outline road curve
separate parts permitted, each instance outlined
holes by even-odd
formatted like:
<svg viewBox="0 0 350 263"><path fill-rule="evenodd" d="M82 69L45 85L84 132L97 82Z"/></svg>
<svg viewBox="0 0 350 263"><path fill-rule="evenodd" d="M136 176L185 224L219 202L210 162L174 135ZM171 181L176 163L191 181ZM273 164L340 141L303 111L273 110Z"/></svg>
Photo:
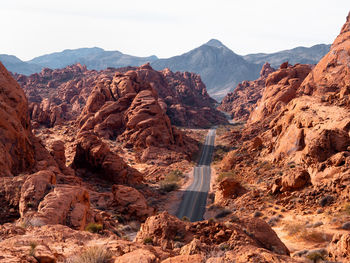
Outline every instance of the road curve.
<svg viewBox="0 0 350 263"><path fill-rule="evenodd" d="M176 215L181 219L185 216L190 219L191 222L203 220L203 216L205 212L207 197L210 186L211 169L210 166L212 160L212 156L214 148L216 129L210 129L206 137L205 142L202 149L201 154L199 161L197 165L193 170L193 181L191 185L187 188L183 195L183 198Z"/></svg>

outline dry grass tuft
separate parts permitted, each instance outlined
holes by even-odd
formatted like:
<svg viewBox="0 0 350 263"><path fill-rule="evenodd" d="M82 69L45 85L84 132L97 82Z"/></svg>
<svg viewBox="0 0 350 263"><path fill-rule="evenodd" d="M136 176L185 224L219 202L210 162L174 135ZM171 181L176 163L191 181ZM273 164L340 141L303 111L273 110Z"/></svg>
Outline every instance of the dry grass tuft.
<svg viewBox="0 0 350 263"><path fill-rule="evenodd" d="M112 253L109 251L103 248L98 246L93 246L95 247L90 247L88 248L83 252L79 255L66 260L66 263L110 263L112 258Z"/></svg>
<svg viewBox="0 0 350 263"><path fill-rule="evenodd" d="M283 230L287 232L290 236L310 242L317 243L322 243L326 241L330 241L330 236L322 232L312 229L306 227L305 224L299 223L294 223L290 224L285 224Z"/></svg>

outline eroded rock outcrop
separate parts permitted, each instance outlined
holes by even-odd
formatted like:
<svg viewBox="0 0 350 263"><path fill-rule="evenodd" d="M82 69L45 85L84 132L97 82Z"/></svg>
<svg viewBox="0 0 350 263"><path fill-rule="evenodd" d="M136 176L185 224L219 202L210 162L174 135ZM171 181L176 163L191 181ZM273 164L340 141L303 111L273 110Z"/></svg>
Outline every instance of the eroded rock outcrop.
<svg viewBox="0 0 350 263"><path fill-rule="evenodd" d="M261 248L265 249L266 253L275 253L279 255L289 255L289 251L286 246L282 243L274 231L264 221L255 218L240 220L232 223L228 226L227 224L204 221L192 223L183 221L164 212L148 218L142 226L136 237L136 241L143 242L148 239L155 245L160 246L164 249L173 249L177 240L185 244L189 244L197 237L199 237L199 244L196 240L197 245L192 244L191 247L197 249L194 253L203 251L204 255L209 250L215 250L215 247L219 248L219 246L225 244L231 251L238 251L243 248ZM192 254L190 251L185 254Z"/></svg>
<svg viewBox="0 0 350 263"><path fill-rule="evenodd" d="M18 175L19 173L27 171L34 166L35 160L34 151L31 139L31 134L27 100L23 91L4 66L0 62L0 177Z"/></svg>
<svg viewBox="0 0 350 263"><path fill-rule="evenodd" d="M237 120L246 121L249 117L250 113L253 111L256 106L257 101L262 97L263 90L265 87L265 83L266 79L275 69L271 67L269 63L265 63L262 68L260 72L260 76L257 80L253 81L244 81L238 84L234 91L227 94L223 99L219 107L219 109L228 113L231 115L232 119Z"/></svg>
<svg viewBox="0 0 350 263"><path fill-rule="evenodd" d="M168 69L165 69L159 72L154 70L147 64L135 69L142 80L149 82L158 93L160 98L164 101L166 108L166 112L170 119L172 124L184 127L210 127L214 125L223 124L227 123L225 116L220 112L215 109L215 103L217 102L208 95L206 88L199 75L197 74L186 72L173 72Z"/></svg>
<svg viewBox="0 0 350 263"><path fill-rule="evenodd" d="M257 103L256 107L250 116L249 119L250 122L257 122L265 119L266 117L278 112L287 104L296 97L297 90L305 78L309 73L311 71L311 67L308 65L297 64L294 66L283 65L282 63L280 69L270 74L266 79L265 84L265 88L261 100Z"/></svg>
<svg viewBox="0 0 350 263"><path fill-rule="evenodd" d="M328 248L330 258L334 260L346 262L346 261L350 260L350 235L348 234L335 234Z"/></svg>
<svg viewBox="0 0 350 263"><path fill-rule="evenodd" d="M102 81L112 81L114 74L117 72L125 73L131 70L136 71L140 79L151 84L154 89L158 92L159 96L162 100L161 105L169 116L172 123L176 125L188 127L206 127L227 122L223 114L215 109L215 100L209 97L205 86L197 74L187 72L183 73L178 72L174 73L168 70L158 71L153 70L148 63L140 67L129 67L117 69L109 68L101 71L87 70L86 67L79 64L76 64L62 69L43 69L42 72L28 76L15 74L15 78L21 85L25 91L30 103L29 109L34 126L44 125L50 127L63 123L70 120L74 120L79 116L87 101L88 97L96 84Z"/></svg>
<svg viewBox="0 0 350 263"><path fill-rule="evenodd" d="M64 122L68 120L75 119L80 113L85 104L87 98L99 78L99 75L97 71L90 71L86 69L86 67L79 64L77 64L61 69L57 69L53 70L46 68L40 72L27 77L27 76L15 74L15 77L24 90L29 100L29 112L34 126L43 125L50 127ZM106 70L106 74L108 75L108 70Z"/></svg>
<svg viewBox="0 0 350 263"><path fill-rule="evenodd" d="M81 138L87 132L92 132L98 136L113 140L116 139L120 142L127 148L132 148L136 150L138 154L138 158L143 162L150 160L172 161L177 160L191 154L194 148L190 144L185 136L181 132L171 125L169 118L165 113L165 109L161 106L162 102L157 93L148 82L141 81L136 71L129 71L125 74L117 73L112 81L99 82L89 97L86 105L78 121L81 128L79 137Z"/></svg>
<svg viewBox="0 0 350 263"><path fill-rule="evenodd" d="M233 199L247 192L247 190L238 182L235 179L231 178L224 178L218 185L217 189L215 193L215 203L220 203L224 201L225 199L229 198Z"/></svg>
<svg viewBox="0 0 350 263"><path fill-rule="evenodd" d="M128 166L116 153L111 151L107 143L103 142L99 137L90 132L81 132L76 143L76 150L73 162L73 167L76 169L86 169L104 179L119 183L134 184L142 182L142 175L136 170Z"/></svg>

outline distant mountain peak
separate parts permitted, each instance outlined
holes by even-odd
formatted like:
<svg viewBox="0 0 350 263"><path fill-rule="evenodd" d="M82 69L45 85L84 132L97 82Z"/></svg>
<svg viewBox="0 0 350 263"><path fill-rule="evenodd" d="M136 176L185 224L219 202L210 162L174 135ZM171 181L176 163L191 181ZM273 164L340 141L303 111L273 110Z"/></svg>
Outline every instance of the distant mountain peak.
<svg viewBox="0 0 350 263"><path fill-rule="evenodd" d="M219 48L221 47L225 47L225 45L223 43L216 39L212 39L210 40L205 44L207 45Z"/></svg>

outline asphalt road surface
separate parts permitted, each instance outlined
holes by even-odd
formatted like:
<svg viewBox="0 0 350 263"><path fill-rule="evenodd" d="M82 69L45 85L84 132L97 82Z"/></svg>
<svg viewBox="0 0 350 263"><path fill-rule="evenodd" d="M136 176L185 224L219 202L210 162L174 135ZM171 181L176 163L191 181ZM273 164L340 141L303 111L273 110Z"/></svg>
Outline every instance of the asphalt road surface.
<svg viewBox="0 0 350 263"><path fill-rule="evenodd" d="M177 217L181 219L185 216L190 219L191 222L203 220L203 216L205 212L207 197L210 186L211 169L210 166L212 160L212 156L214 148L216 129L210 129L206 137L202 150L199 162L193 171L193 181L191 185L187 188L185 192L181 203L177 212Z"/></svg>

